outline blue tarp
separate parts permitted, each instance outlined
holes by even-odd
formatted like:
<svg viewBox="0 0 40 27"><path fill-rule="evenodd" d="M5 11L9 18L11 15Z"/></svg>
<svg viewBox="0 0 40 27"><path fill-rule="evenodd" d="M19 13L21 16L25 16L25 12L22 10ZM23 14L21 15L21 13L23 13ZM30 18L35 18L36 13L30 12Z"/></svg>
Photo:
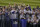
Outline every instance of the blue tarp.
<svg viewBox="0 0 40 27"><path fill-rule="evenodd" d="M27 20L25 19L20 19L20 27L27 27Z"/></svg>

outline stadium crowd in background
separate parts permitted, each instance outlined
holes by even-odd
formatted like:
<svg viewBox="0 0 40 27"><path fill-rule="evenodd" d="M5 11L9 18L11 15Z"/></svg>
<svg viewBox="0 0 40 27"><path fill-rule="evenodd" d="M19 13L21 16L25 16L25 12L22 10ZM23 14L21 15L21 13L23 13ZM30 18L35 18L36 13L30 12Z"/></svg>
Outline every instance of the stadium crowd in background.
<svg viewBox="0 0 40 27"><path fill-rule="evenodd" d="M10 27L9 20L10 18L10 20L17 19L18 19L18 15L19 13L19 18L22 19L22 18L27 19L27 26L30 27L39 27L40 25L40 9L38 5L37 8L33 8L32 10L30 5L28 5L26 6L14 4L14 6L11 6L9 3L9 6L0 6L0 27L1 25L1 14L2 16L2 20L4 20L4 15L5 17L6 22L9 24Z"/></svg>

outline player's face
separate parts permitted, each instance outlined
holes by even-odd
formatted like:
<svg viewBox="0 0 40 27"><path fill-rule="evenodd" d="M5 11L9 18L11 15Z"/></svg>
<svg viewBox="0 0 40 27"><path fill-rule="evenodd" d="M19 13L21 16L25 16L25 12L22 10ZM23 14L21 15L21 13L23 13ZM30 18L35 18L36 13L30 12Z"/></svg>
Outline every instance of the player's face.
<svg viewBox="0 0 40 27"><path fill-rule="evenodd" d="M1 12L1 8L0 10Z"/></svg>
<svg viewBox="0 0 40 27"><path fill-rule="evenodd" d="M29 10L29 8L26 9Z"/></svg>
<svg viewBox="0 0 40 27"><path fill-rule="evenodd" d="M36 16L34 14L34 19L36 19Z"/></svg>
<svg viewBox="0 0 40 27"><path fill-rule="evenodd" d="M1 12L1 8L0 10Z"/></svg>
<svg viewBox="0 0 40 27"><path fill-rule="evenodd" d="M38 12L40 12L39 9Z"/></svg>
<svg viewBox="0 0 40 27"><path fill-rule="evenodd" d="M23 10L24 10L23 6L22 9Z"/></svg>

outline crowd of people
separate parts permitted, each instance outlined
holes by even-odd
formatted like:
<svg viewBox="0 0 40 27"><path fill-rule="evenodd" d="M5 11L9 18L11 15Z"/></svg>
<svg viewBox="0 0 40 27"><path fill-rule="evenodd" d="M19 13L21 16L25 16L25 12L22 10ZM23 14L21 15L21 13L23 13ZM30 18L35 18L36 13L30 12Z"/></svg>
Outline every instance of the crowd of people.
<svg viewBox="0 0 40 27"><path fill-rule="evenodd" d="M17 4L14 4L14 6L12 6L9 4L9 6L0 6L0 22L1 22L1 15L2 15L2 18L4 20L4 16L7 17L5 18L8 21L9 19L13 20L13 19L17 19L20 18L20 19L27 19L27 25L28 27L39 27L40 26L40 9L38 5L37 8L33 8L32 10L30 5L24 6L23 5L17 5ZM3 15L5 15L3 16ZM19 17L18 16L19 16ZM1 23L0 23L1 24Z"/></svg>

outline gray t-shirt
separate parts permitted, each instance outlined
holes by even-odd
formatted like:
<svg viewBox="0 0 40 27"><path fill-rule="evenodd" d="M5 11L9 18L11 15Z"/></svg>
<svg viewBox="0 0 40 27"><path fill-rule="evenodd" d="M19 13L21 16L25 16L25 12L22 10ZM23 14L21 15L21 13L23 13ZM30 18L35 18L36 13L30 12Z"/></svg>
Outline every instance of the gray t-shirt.
<svg viewBox="0 0 40 27"><path fill-rule="evenodd" d="M3 21L5 16L4 15L0 15L0 21L2 19ZM3 14L2 10L1 12L0 10L0 14Z"/></svg>

